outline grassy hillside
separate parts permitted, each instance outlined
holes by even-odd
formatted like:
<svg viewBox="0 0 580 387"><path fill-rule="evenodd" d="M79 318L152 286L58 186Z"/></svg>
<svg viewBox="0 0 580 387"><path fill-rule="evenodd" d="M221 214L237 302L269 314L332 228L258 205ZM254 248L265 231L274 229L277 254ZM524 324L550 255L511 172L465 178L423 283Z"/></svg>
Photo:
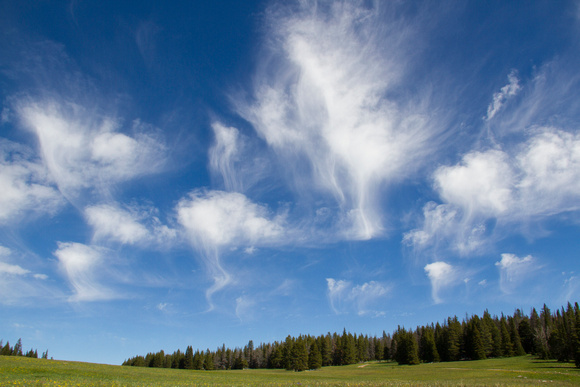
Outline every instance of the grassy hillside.
<svg viewBox="0 0 580 387"><path fill-rule="evenodd" d="M213 386L217 385L232 386L330 386L334 385L367 386L393 385L398 386L487 386L491 385L514 386L567 386L580 385L580 369L576 369L572 363L564 364L553 361L537 361L529 356L468 362L457 362L426 364L415 366L399 366L395 363L377 362L339 367L326 367L315 371L297 372L278 370L208 371L198 371L115 366L76 362L0 356L0 386Z"/></svg>

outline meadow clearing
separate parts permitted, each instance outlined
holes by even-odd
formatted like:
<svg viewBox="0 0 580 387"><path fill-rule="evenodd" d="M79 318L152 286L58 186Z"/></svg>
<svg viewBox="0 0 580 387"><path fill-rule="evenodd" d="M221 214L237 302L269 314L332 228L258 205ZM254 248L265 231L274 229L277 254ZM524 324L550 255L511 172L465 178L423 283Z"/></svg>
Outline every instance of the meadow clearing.
<svg viewBox="0 0 580 387"><path fill-rule="evenodd" d="M573 363L537 360L529 356L473 361L424 364L413 366L400 366L393 362L373 362L337 367L325 367L319 370L300 372L262 369L256 370L203 371L155 368L128 367L56 360L34 359L23 357L0 356L0 386L7 386L271 386L381 386L385 385L402 386L580 386L580 369L575 368Z"/></svg>

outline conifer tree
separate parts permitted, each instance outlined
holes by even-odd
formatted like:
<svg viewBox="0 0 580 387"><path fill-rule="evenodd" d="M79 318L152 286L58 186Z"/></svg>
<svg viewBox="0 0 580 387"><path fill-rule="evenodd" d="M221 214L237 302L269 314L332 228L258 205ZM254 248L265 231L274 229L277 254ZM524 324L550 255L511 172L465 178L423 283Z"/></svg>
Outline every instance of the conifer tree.
<svg viewBox="0 0 580 387"><path fill-rule="evenodd" d="M303 338L299 337L294 345L292 349L291 356L292 367L290 368L296 371L303 371L308 369L308 354L305 342Z"/></svg>
<svg viewBox="0 0 580 387"><path fill-rule="evenodd" d="M421 361L429 363L434 362L438 362L440 359L436 346L435 342L434 331L432 327L423 327L421 331L420 341L419 346L419 356Z"/></svg>
<svg viewBox="0 0 580 387"><path fill-rule="evenodd" d="M318 369L322 367L322 355L318 347L317 341L313 341L312 345L310 347L310 351L308 355L308 369L315 370L313 369Z"/></svg>
<svg viewBox="0 0 580 387"><path fill-rule="evenodd" d="M185 353L183 367L185 369L193 369L193 350L192 346L188 346Z"/></svg>
<svg viewBox="0 0 580 387"><path fill-rule="evenodd" d="M477 316L474 316L466 325L465 339L465 343L466 353L467 357L472 360L480 360L486 358L485 353L485 348L483 344L478 326L479 326Z"/></svg>
<svg viewBox="0 0 580 387"><path fill-rule="evenodd" d="M513 355L513 348L510 336L505 317L503 315L500 321L500 327L502 346L502 356L507 357L509 357Z"/></svg>

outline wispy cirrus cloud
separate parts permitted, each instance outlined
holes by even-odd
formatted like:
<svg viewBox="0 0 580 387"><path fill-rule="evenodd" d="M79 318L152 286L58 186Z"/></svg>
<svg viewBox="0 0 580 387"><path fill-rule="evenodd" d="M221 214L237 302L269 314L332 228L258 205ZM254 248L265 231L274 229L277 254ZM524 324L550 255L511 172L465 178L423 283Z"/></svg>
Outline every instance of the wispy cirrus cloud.
<svg viewBox="0 0 580 387"><path fill-rule="evenodd" d="M440 292L444 289L456 284L460 277L459 278L460 273L457 268L443 261L438 261L426 265L424 269L431 282L431 290L433 301L438 304L443 302Z"/></svg>
<svg viewBox="0 0 580 387"><path fill-rule="evenodd" d="M62 296L53 288L46 285L45 280L49 277L45 274L41 273L36 273L20 265L27 263L10 249L4 246L0 246L0 304L5 304L10 305L17 304L22 305L26 303L30 300L47 299L57 299Z"/></svg>
<svg viewBox="0 0 580 387"><path fill-rule="evenodd" d="M375 281L366 282L361 285L353 285L352 281L342 280L338 280L331 278L327 278L327 292L331 308L335 314L340 314L354 312L359 315L372 314L379 314L382 312L371 309L377 306L376 302L381 299L388 296L391 290L391 286Z"/></svg>
<svg viewBox="0 0 580 387"><path fill-rule="evenodd" d="M515 96L521 89L517 75L517 71L513 70L508 76L509 83L501 88L500 92L494 93L492 101L488 107L487 112L485 119L489 121L499 112L503 105L505 103L511 98Z"/></svg>
<svg viewBox="0 0 580 387"><path fill-rule="evenodd" d="M540 222L554 216L580 209L580 199L578 182L580 178L580 139L574 124L580 118L575 108L578 104L573 96L572 85L580 84L580 77L575 73L571 75L563 60L557 60L542 66L528 83L521 84L514 70L508 75L509 83L493 96L487 116L494 121L493 127L486 126L484 130L489 136L463 155L456 164L439 166L432 174L433 188L442 202L424 205L422 226L403 235L403 242L419 250L436 246L453 250L463 255L482 252L483 248L508 235L504 230L527 232ZM499 111L504 108L503 103L517 94L518 98L498 116ZM486 147L480 143L490 143Z"/></svg>
<svg viewBox="0 0 580 387"><path fill-rule="evenodd" d="M488 220L494 220L496 228L509 224L525 226L530 220L541 220L554 215L580 209L580 136L576 134L552 128L536 128L533 136L516 148L512 154L501 150L477 151L466 154L458 165L441 167L434 172L435 188L444 204L429 203L425 205L423 227L404 234L403 241L417 248L429 247L442 240L449 242L451 248L465 255L477 251L484 243L483 236L489 237L493 230L487 229Z"/></svg>
<svg viewBox="0 0 580 387"><path fill-rule="evenodd" d="M112 241L132 245L149 245L153 243L164 245L176 239L177 235L177 231L161 223L159 219L154 213L154 209L147 210L131 208L123 208L115 203L89 206L84 209L84 213L88 224L93 227L94 231L93 239L96 241Z"/></svg>
<svg viewBox="0 0 580 387"><path fill-rule="evenodd" d="M501 260L495 263L499 271L500 277L500 288L503 293L508 294L513 293L532 273L540 268L537 260L530 255L522 258L516 256L515 254L503 253L501 256Z"/></svg>
<svg viewBox="0 0 580 387"><path fill-rule="evenodd" d="M130 128L132 136L121 132L119 123L113 118L73 103L51 99L39 101L24 99L17 104L17 112L22 123L36 134L40 147L39 151L44 164L61 192L71 203L78 203L81 193L96 194L108 194L110 185L126 181L142 175L158 172L165 163L165 147L155 136L148 132L149 128L138 120L134 120Z"/></svg>
<svg viewBox="0 0 580 387"><path fill-rule="evenodd" d="M280 243L284 231L284 217L271 215L266 207L252 202L243 194L234 192L197 190L179 202L176 208L178 222L183 228L186 238L201 255L212 278L214 283L205 293L212 308L211 296L217 291L223 288L232 282L232 276L222 265L222 255L226 248L232 248L270 245L274 243Z"/></svg>
<svg viewBox="0 0 580 387"><path fill-rule="evenodd" d="M58 259L59 264L67 278L73 290L74 294L69 297L69 301L76 302L108 300L120 297L117 294L101 282L101 276L105 259L104 250L99 247L86 245L81 243L67 242L68 243L59 242L57 250L53 253Z"/></svg>
<svg viewBox="0 0 580 387"><path fill-rule="evenodd" d="M395 94L405 78L408 63L412 55L408 44L414 33L411 23L394 20L384 21L385 16L378 7L366 7L361 3L303 2L295 7L272 7L268 14L269 38L265 45L262 61L254 78L253 100L249 102L234 99L239 113L250 122L284 165L292 187L299 193L304 191L317 192L333 207L339 206L338 225L344 239L368 239L383 234L385 223L380 206L379 192L384 186L406 177L425 161L426 156L436 149L445 126L439 124L429 106L428 96L422 99L387 97Z"/></svg>
<svg viewBox="0 0 580 387"><path fill-rule="evenodd" d="M0 224L16 222L26 213L53 214L65 204L63 198L55 187L43 164L33 158L31 150L25 147L6 140L0 140L0 187Z"/></svg>

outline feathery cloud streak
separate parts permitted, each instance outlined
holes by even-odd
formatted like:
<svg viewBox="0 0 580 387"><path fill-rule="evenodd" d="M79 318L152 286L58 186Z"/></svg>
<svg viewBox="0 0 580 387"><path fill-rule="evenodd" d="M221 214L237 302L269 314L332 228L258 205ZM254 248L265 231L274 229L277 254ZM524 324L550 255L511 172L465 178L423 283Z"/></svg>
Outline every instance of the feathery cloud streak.
<svg viewBox="0 0 580 387"><path fill-rule="evenodd" d="M0 140L0 187L0 224L18 221L24 213L30 212L54 214L63 204L62 196L55 188L45 167L31 156L31 151L24 147L6 140Z"/></svg>
<svg viewBox="0 0 580 387"><path fill-rule="evenodd" d="M351 239L369 239L381 234L385 228L378 196L380 188L406 176L425 160L426 156L436 148L436 138L442 130L436 123L429 110L427 96L422 100L387 98L399 87L405 76L405 67L410 56L408 41L413 34L410 25L395 21L385 22L379 9L365 7L356 3L328 3L302 2L297 9L280 7L270 9L268 22L270 37L264 51L265 59L254 78L254 99L251 103L235 102L241 115L249 121L290 171L292 186L300 190L314 190L332 197L339 206L343 237Z"/></svg>
<svg viewBox="0 0 580 387"><path fill-rule="evenodd" d="M390 292L390 287L384 284L374 281L367 282L361 285L353 285L350 281L342 280L336 280L332 278L327 278L327 292L331 308L335 314L355 312L359 315L364 315L370 313L381 313L380 311L370 310L376 301L387 296Z"/></svg>
<svg viewBox="0 0 580 387"><path fill-rule="evenodd" d="M198 191L191 192L188 198L183 198L178 204L176 208L178 222L183 227L186 237L195 248L201 253L209 272L215 284L207 290L206 295L211 308L211 296L217 291L223 288L232 282L232 275L223 267L221 256L225 247L257 246L270 244L280 239L284 230L283 223L283 216L271 217L266 207L251 202L247 197L240 193L219 191Z"/></svg>
<svg viewBox="0 0 580 387"><path fill-rule="evenodd" d="M454 284L457 282L459 273L455 267L445 262L440 261L427 264L424 269L431 282L432 294L433 301L437 304L443 302L442 298L440 296L441 290Z"/></svg>
<svg viewBox="0 0 580 387"><path fill-rule="evenodd" d="M38 102L22 99L17 106L19 117L23 124L34 132L38 138L42 159L60 191L71 203L76 204L84 191L91 196L95 194L108 194L110 184L119 183L143 175L159 172L165 161L165 146L147 131L147 126L142 124L137 120L132 123L133 136L121 133L119 124L112 118L95 112L75 104L50 100Z"/></svg>

